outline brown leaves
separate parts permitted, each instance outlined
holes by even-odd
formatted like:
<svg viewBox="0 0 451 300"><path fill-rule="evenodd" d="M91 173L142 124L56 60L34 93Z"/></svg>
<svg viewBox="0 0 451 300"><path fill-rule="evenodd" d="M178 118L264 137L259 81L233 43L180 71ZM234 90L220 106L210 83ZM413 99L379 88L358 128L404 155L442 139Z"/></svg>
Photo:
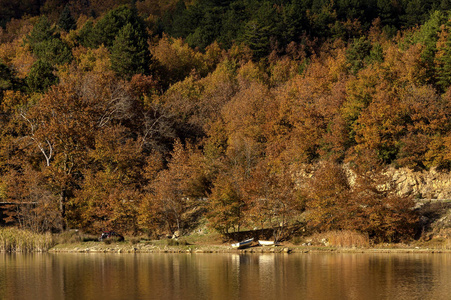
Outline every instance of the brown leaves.
<svg viewBox="0 0 451 300"><path fill-rule="evenodd" d="M21 227L37 232L46 232L52 230L58 230L62 228L62 221L57 199L47 188L46 180L42 174L28 166L25 166L21 173L11 169L8 174L2 178L2 186L3 198L9 202L13 203L7 213L12 224L18 222Z"/></svg>
<svg viewBox="0 0 451 300"><path fill-rule="evenodd" d="M206 196L205 192L208 188L208 174L202 158L197 150L192 145L188 144L184 147L178 140L174 146L171 159L168 164L168 168L159 172L155 179L148 187L151 193L145 200L144 205L150 207L154 207L152 211L143 212L142 220L152 220L158 215L163 216L161 222L167 226L167 230L172 232L186 228L191 225L190 222L191 210L196 210L200 208L203 200L202 198Z"/></svg>
<svg viewBox="0 0 451 300"><path fill-rule="evenodd" d="M307 182L307 189L305 193L307 209L306 213L309 226L322 231L339 230L355 230L368 234L370 238L379 242L391 242L413 237L418 218L417 214L413 209L415 204L410 197L397 196L393 188L390 184L390 179L383 176L381 170L373 171L366 168L353 170L345 169L338 165L327 163L320 165Z"/></svg>

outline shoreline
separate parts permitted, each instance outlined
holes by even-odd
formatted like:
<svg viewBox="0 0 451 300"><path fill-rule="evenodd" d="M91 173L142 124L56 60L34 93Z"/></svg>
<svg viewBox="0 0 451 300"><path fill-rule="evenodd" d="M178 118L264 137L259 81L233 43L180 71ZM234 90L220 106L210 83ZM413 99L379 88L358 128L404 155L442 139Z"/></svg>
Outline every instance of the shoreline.
<svg viewBox="0 0 451 300"><path fill-rule="evenodd" d="M451 249L440 249L412 247L400 248L402 247L386 248L352 248L326 247L285 245L277 246L253 246L242 249L234 249L228 245L199 245L177 246L157 246L150 244L130 244L125 242L121 243L113 243L109 244L88 242L89 243L71 244L67 244L57 245L48 250L49 253L187 253L191 254L200 253L225 253L248 254L262 254L271 253L275 254L306 253L361 253L365 254L372 253L411 253L418 254L447 253L451 253Z"/></svg>
<svg viewBox="0 0 451 300"><path fill-rule="evenodd" d="M153 240L140 237L126 237L125 241L119 241L115 239L110 239L100 242L96 236L83 234L77 231L70 231L59 234L36 234L28 231L15 228L7 228L0 231L0 253L41 253L45 252L54 253L234 253L238 254L267 253L380 253L451 253L451 239L440 237L426 241L422 240L400 243L389 243L373 244L367 241L362 241L346 235L346 239L338 239L334 236L314 236L308 239L294 239L296 242L290 240L276 246L260 246L255 241L249 247L242 249L232 248L232 240L226 241L217 233L197 235L193 234L181 238Z"/></svg>

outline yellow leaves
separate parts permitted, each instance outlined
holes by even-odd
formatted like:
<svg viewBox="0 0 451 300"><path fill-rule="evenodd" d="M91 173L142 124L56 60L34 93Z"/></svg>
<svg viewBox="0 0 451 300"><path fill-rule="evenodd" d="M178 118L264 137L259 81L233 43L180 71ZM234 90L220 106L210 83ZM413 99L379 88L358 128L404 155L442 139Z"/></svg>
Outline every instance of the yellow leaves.
<svg viewBox="0 0 451 300"><path fill-rule="evenodd" d="M420 44L414 44L404 51L401 50L398 45L390 45L385 52L385 59L381 66L385 69L384 79L393 80L392 84L400 87L412 84L413 85L419 85L425 83L426 71L422 61L421 56L424 46Z"/></svg>
<svg viewBox="0 0 451 300"><path fill-rule="evenodd" d="M35 60L32 55L28 45L25 44L23 40L33 27L32 23L33 19L23 18L19 20L13 19L6 24L6 30L0 30L0 61L10 66L12 65L20 78L25 78Z"/></svg>
<svg viewBox="0 0 451 300"><path fill-rule="evenodd" d="M376 149L381 146L388 147L386 146L394 147L396 142L397 142L396 137L404 128L401 121L402 112L397 99L390 97L390 95L379 90L379 94L376 97L360 115L353 128L356 132L356 141L358 144L356 147L357 150L362 149Z"/></svg>
<svg viewBox="0 0 451 300"><path fill-rule="evenodd" d="M430 168L440 166L448 166L451 161L451 136L445 136L435 135L431 140L428 145L428 149L424 155L426 167Z"/></svg>
<svg viewBox="0 0 451 300"><path fill-rule="evenodd" d="M330 56L326 59L326 65L329 71L329 80L333 82L340 80L347 75L347 66L346 51L343 47L342 49L337 49L335 54Z"/></svg>
<svg viewBox="0 0 451 300"><path fill-rule="evenodd" d="M265 108L272 100L268 91L264 85L257 83L251 83L249 87L241 90L232 98L230 102L225 105L222 110L222 114L229 137L240 133L256 141L264 136L264 125L266 121L266 113Z"/></svg>
<svg viewBox="0 0 451 300"><path fill-rule="evenodd" d="M7 65L12 65L17 74L19 78L25 78L29 72L33 64L36 60L32 54L28 44L26 44L19 38L12 42L0 44L0 61L4 61Z"/></svg>
<svg viewBox="0 0 451 300"><path fill-rule="evenodd" d="M95 142L95 150L90 152L90 156L97 161L101 161L104 163L104 167L114 170L116 168L123 170L128 167L132 167L131 163L135 158L139 156L141 148L138 143L135 143L131 138L127 138L127 131L125 128L118 126L114 126L105 128L98 133Z"/></svg>
<svg viewBox="0 0 451 300"><path fill-rule="evenodd" d="M334 48L328 52L323 54L319 57L313 57L311 63L307 67L305 74L305 78L311 78L314 83L316 84L316 88L324 90L328 90L332 88L333 84L338 81L344 80L348 78L347 69L348 69L346 55L346 49L338 45L333 45L338 48Z"/></svg>
<svg viewBox="0 0 451 300"><path fill-rule="evenodd" d="M270 81L271 85L275 86L280 85L295 77L298 73L300 68L299 62L292 60L287 57L280 59L275 61L271 66L271 74Z"/></svg>
<svg viewBox="0 0 451 300"><path fill-rule="evenodd" d="M96 49L85 48L81 46L73 49L73 54L78 63L77 68L85 72L91 71L97 73L101 73L110 70L110 53L106 47L102 46Z"/></svg>
<svg viewBox="0 0 451 300"><path fill-rule="evenodd" d="M17 44L10 42L8 43L0 43L0 61L2 61L7 64L10 63L13 58L14 57L17 50L16 49Z"/></svg>
<svg viewBox="0 0 451 300"><path fill-rule="evenodd" d="M170 101L172 95L178 95L175 97L181 97L186 104L193 104L192 99L198 99L201 94L202 84L201 86L195 76L190 76L181 81L180 81L171 86L166 93L165 98Z"/></svg>
<svg viewBox="0 0 451 300"><path fill-rule="evenodd" d="M242 44L233 44L229 50L228 49L227 55L229 60L235 61L241 64L245 64L247 62L251 61L253 56L252 50L249 49L246 45Z"/></svg>
<svg viewBox="0 0 451 300"><path fill-rule="evenodd" d="M251 61L249 61L241 66L238 70L237 73L237 79L240 84L244 87L246 87L250 82L254 81L259 83L263 83L267 80L267 76L260 66L259 66L255 63Z"/></svg>
<svg viewBox="0 0 451 300"><path fill-rule="evenodd" d="M435 55L437 67L439 67L439 63L441 58L446 54L447 44L448 39L449 35L449 27L448 29L445 25L441 25L441 30L438 35L439 35L439 37L436 44L437 51Z"/></svg>
<svg viewBox="0 0 451 300"><path fill-rule="evenodd" d="M357 78L348 81L346 87L347 98L342 108L343 117L348 121L355 120L363 109L371 102L375 92L377 84L380 83L379 77L378 70L373 69L372 67L368 67L359 72Z"/></svg>
<svg viewBox="0 0 451 300"><path fill-rule="evenodd" d="M81 222L79 225L89 232L94 233L108 229L113 229L121 231L123 233L136 231L138 226L137 215L137 210L143 195L132 187L123 183L118 173L105 171L101 171L94 173L89 171L84 173L86 179L83 184L82 189L76 191L72 203L76 209L74 213L79 214L78 218L73 218Z"/></svg>
<svg viewBox="0 0 451 300"><path fill-rule="evenodd" d="M205 54L203 58L209 70L210 69L211 69L220 62L223 58L225 54L225 51L220 48L219 44L215 41L211 45L207 46L205 50Z"/></svg>
<svg viewBox="0 0 451 300"><path fill-rule="evenodd" d="M22 106L26 105L29 101L29 97L18 91L16 91L8 90L3 93L3 97L2 102L0 106L2 111L5 112L11 112Z"/></svg>
<svg viewBox="0 0 451 300"><path fill-rule="evenodd" d="M200 73L206 73L208 69L203 56L200 52L197 52L192 49L181 39L174 39L164 36L156 45L152 46L150 50L153 56L169 73L172 78L182 79L194 70Z"/></svg>

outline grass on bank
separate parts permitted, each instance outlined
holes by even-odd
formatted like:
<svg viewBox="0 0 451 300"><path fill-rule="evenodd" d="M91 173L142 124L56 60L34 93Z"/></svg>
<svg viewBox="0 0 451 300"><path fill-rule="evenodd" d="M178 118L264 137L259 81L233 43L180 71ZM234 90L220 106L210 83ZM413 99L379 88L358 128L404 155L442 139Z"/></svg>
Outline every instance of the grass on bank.
<svg viewBox="0 0 451 300"><path fill-rule="evenodd" d="M209 248L224 247L223 239L220 234L216 233L200 234L195 233L175 239L149 240L142 236L126 236L123 242L108 240L101 242L98 241L99 236L89 235L76 230L72 230L56 234L47 233L43 234L34 233L29 231L11 227L0 227L0 252L44 252L56 246L62 248L85 247L92 247L98 245L103 245L107 246L114 243L115 247L125 248L139 244L154 246L161 249L166 247L170 248L174 247L182 250L185 249ZM395 249L402 248L438 250L451 250L451 229L447 232L440 232L441 234L427 240L422 239L406 244L372 244L366 235L357 232L349 231L333 231L314 234L310 236L299 236L295 237L283 244L290 247L310 248L317 247L326 249L353 248L366 249L370 248L379 249Z"/></svg>
<svg viewBox="0 0 451 300"><path fill-rule="evenodd" d="M373 244L370 240L367 235L352 231L333 231L314 234L310 236L297 237L293 237L291 241L295 246L308 246L334 248L352 248L369 249L367 248L376 249L413 249L446 250L451 250L451 229L441 230L439 234L427 239L421 238L418 240L413 240L408 243L389 243Z"/></svg>
<svg viewBox="0 0 451 300"><path fill-rule="evenodd" d="M437 230L431 238L420 239L420 240L415 242L414 246L421 248L425 248L443 250L451 250L451 228L444 228Z"/></svg>
<svg viewBox="0 0 451 300"><path fill-rule="evenodd" d="M330 232L317 233L307 237L294 237L291 242L295 245L308 246L322 246L338 248L366 248L370 247L370 241L367 235L353 231L328 231Z"/></svg>
<svg viewBox="0 0 451 300"><path fill-rule="evenodd" d="M32 232L11 227L4 228L0 227L0 251L5 252L43 252L48 250L53 247L56 243L51 233L40 234Z"/></svg>

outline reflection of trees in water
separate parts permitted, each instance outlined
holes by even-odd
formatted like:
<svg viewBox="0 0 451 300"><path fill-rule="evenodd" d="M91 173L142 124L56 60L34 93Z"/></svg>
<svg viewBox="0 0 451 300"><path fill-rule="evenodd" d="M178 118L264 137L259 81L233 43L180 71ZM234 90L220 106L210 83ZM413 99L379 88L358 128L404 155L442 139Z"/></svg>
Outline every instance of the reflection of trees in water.
<svg viewBox="0 0 451 300"><path fill-rule="evenodd" d="M451 254L346 254L342 253L270 254L163 254L84 254L60 254L0 255L0 299L94 299L101 295L107 299L229 299L320 299L446 299L451 292L449 281L451 274Z"/></svg>

